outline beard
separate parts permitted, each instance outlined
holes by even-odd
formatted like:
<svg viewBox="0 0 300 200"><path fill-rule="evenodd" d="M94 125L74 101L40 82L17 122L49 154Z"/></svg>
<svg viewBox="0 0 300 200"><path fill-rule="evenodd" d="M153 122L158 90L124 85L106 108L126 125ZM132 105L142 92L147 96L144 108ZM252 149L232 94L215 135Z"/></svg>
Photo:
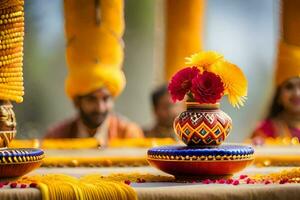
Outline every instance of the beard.
<svg viewBox="0 0 300 200"><path fill-rule="evenodd" d="M165 119L160 119L158 122L159 125L164 127L167 128L173 128L173 124L174 120L173 118L169 118Z"/></svg>
<svg viewBox="0 0 300 200"><path fill-rule="evenodd" d="M98 112L86 113L81 110L80 111L80 116L83 122L87 127L91 129L95 129L102 125L103 121L104 122L108 115L108 111L101 113Z"/></svg>
<svg viewBox="0 0 300 200"><path fill-rule="evenodd" d="M169 128L173 128L174 119L173 118L171 119L166 120L166 122L165 126Z"/></svg>

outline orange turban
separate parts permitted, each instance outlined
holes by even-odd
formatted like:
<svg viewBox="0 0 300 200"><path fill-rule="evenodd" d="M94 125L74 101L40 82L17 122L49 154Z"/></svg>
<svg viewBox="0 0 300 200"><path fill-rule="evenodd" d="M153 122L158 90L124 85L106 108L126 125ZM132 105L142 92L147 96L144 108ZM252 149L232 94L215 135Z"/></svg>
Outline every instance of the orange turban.
<svg viewBox="0 0 300 200"><path fill-rule="evenodd" d="M290 45L284 42L280 42L278 56L276 74L276 82L277 86L281 85L283 82L291 78L296 77L300 77L300 47L298 46Z"/></svg>
<svg viewBox="0 0 300 200"><path fill-rule="evenodd" d="M119 95L125 86L125 77L121 68L124 56L122 36L124 31L123 0L68 0L64 0L65 20L65 28L67 40L66 56L68 67L68 75L66 81L66 92L70 98L81 95L87 94L102 87L108 88L113 96Z"/></svg>

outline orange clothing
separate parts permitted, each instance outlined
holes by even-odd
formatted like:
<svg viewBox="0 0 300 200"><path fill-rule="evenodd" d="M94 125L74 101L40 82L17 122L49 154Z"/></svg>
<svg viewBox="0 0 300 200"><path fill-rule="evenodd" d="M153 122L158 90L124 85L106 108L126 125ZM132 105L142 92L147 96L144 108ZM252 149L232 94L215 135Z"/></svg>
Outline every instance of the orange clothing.
<svg viewBox="0 0 300 200"><path fill-rule="evenodd" d="M158 125L156 125L150 129L143 129L145 137L150 138L170 138L177 139L176 134L175 135L173 127L169 128L160 126Z"/></svg>
<svg viewBox="0 0 300 200"><path fill-rule="evenodd" d="M143 134L142 130L135 124L124 119L123 119L119 116L111 114L108 118L107 136L108 140L114 139L127 138L140 138L144 137ZM58 138L76 138L83 137L80 135L79 124L80 121L78 117L77 118L69 119L62 122L52 127L46 132L45 137L46 139L49 138L53 139Z"/></svg>

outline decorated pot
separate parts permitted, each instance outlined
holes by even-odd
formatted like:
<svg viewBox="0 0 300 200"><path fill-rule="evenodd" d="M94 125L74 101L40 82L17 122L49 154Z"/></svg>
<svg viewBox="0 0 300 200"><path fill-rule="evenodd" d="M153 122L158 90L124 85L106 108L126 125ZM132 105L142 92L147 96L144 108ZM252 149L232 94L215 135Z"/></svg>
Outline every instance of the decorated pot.
<svg viewBox="0 0 300 200"><path fill-rule="evenodd" d="M226 113L219 109L220 103L212 104L200 104L196 102L186 102L187 109L174 119L174 129L176 134L183 142L189 146L207 146L211 145L214 146L219 145L226 139L229 134L232 127L232 121L230 117Z"/></svg>
<svg viewBox="0 0 300 200"><path fill-rule="evenodd" d="M0 100L0 147L7 147L8 145L15 136L16 132L16 120L12 104L8 101Z"/></svg>

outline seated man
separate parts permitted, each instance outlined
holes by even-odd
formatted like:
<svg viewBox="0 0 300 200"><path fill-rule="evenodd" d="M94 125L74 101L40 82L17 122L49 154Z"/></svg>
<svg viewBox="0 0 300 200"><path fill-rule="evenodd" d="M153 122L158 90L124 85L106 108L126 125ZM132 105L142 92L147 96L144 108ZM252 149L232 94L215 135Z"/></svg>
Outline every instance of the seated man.
<svg viewBox="0 0 300 200"><path fill-rule="evenodd" d="M102 146L107 145L107 140L117 138L143 137L142 131L136 125L117 115L112 112L114 102L110 92L107 88L103 87L96 90L85 95L79 96L74 97L73 101L78 113L76 117L69 119L50 128L46 133L45 138L74 138L95 137L99 142L100 140Z"/></svg>
<svg viewBox="0 0 300 200"><path fill-rule="evenodd" d="M146 137L163 138L167 137L176 139L176 136L173 129L173 122L176 116L180 114L183 110L183 107L181 103L173 103L169 94L166 86L164 85L154 90L151 96L153 111L154 111L155 123L153 127L144 130L145 135Z"/></svg>
<svg viewBox="0 0 300 200"><path fill-rule="evenodd" d="M66 92L68 96L73 102L78 112L77 116L53 127L46 133L45 138L69 138L96 137L102 146L107 145L108 141L114 138L143 137L142 131L135 125L112 113L114 100L122 91L125 86L125 77L122 68L124 54L123 49L122 37L124 30L123 7L122 1L112 1L107 0L100 6L92 1L78 1L66 0L64 5L66 41L68 41L66 48L66 56L68 68L68 74L66 80ZM98 20L95 24L95 16ZM100 10L95 14L95 10Z"/></svg>

